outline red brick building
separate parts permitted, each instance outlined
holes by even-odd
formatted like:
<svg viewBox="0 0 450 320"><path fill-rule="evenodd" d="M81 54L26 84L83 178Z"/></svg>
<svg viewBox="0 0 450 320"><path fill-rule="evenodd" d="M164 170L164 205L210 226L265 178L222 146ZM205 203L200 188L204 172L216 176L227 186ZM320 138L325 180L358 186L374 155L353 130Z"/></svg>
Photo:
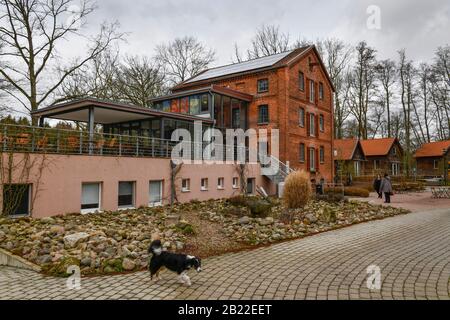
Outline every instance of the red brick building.
<svg viewBox="0 0 450 320"><path fill-rule="evenodd" d="M289 163L292 168L305 170L311 173L311 177L317 179L324 178L329 181L333 178L333 86L318 52L314 46L309 46L279 54L235 64L209 69L173 88L172 95L152 102L159 103L176 96L182 96L208 86L216 88L221 87L229 89L235 99L241 93L252 99L246 99L245 103L222 96L214 101L214 110L209 110L209 116L214 119L216 127L222 128L231 127L262 129L280 129L280 161ZM187 107L179 109L187 113ZM203 116L208 117L207 113Z"/></svg>

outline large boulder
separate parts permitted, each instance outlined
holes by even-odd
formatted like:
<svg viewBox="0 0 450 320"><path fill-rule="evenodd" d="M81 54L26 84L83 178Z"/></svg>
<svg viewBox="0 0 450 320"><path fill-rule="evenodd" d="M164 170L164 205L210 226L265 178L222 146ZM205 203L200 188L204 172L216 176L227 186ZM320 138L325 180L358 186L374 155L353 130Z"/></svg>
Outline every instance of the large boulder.
<svg viewBox="0 0 450 320"><path fill-rule="evenodd" d="M66 249L76 248L78 245L79 244L88 240L90 236L90 235L84 232L79 232L81 233L77 233L65 236L63 239L64 243Z"/></svg>
<svg viewBox="0 0 450 320"><path fill-rule="evenodd" d="M135 269L136 268L136 264L133 260L126 258L125 258L122 263L122 266L125 271L131 271Z"/></svg>

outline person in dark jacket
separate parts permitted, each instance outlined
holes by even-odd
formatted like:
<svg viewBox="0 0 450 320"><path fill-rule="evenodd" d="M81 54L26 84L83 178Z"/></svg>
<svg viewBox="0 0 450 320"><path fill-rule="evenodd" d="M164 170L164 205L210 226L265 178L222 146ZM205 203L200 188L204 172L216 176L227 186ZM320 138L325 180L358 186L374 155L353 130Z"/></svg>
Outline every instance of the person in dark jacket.
<svg viewBox="0 0 450 320"><path fill-rule="evenodd" d="M379 200L380 199L382 199L382 192L380 190L382 180L380 175L378 175L374 181L373 183L373 187L376 192L377 192Z"/></svg>
<svg viewBox="0 0 450 320"><path fill-rule="evenodd" d="M391 201L390 199L393 191L392 186L392 184L390 178L388 174L385 174L385 176L381 183L380 188L380 192L384 193L385 197L385 203L391 203Z"/></svg>

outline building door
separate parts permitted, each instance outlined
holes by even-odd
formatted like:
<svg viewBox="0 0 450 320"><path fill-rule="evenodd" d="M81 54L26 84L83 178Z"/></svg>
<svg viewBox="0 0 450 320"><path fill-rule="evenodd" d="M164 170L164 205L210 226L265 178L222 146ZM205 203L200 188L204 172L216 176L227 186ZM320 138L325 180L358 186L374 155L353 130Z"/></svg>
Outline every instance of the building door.
<svg viewBox="0 0 450 320"><path fill-rule="evenodd" d="M247 181L247 194L254 194L255 183L255 179L253 178L248 178Z"/></svg>

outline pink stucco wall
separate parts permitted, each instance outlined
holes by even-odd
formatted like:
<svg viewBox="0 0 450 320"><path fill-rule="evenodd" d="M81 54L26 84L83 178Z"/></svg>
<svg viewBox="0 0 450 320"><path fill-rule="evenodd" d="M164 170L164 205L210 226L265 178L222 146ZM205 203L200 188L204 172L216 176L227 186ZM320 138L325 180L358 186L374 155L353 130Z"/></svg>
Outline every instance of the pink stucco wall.
<svg viewBox="0 0 450 320"><path fill-rule="evenodd" d="M32 165L28 177L19 180L19 176L23 176L23 170L18 165L14 175L14 183L32 183L33 198L31 215L37 218L41 217L80 212L81 208L81 187L84 182L102 182L101 209L107 211L118 210L118 181L135 181L135 207L147 206L149 201L149 180L163 180L163 197L166 205L170 200L170 159L131 158L121 157L47 155L31 154L28 160ZM226 198L238 194L240 190L232 189L232 177L238 177L235 166L231 164L193 164L183 166L176 180L178 198L180 202L186 202L193 199L204 200ZM260 175L260 168L258 164L249 165L248 178L256 178L256 185L262 186L267 190L273 190L268 180ZM181 179L190 179L190 192L181 193ZM209 178L209 191L201 191L201 178ZM225 178L225 189L220 191L217 187L217 182L220 177ZM23 158L23 154L14 154L14 162L19 163Z"/></svg>

